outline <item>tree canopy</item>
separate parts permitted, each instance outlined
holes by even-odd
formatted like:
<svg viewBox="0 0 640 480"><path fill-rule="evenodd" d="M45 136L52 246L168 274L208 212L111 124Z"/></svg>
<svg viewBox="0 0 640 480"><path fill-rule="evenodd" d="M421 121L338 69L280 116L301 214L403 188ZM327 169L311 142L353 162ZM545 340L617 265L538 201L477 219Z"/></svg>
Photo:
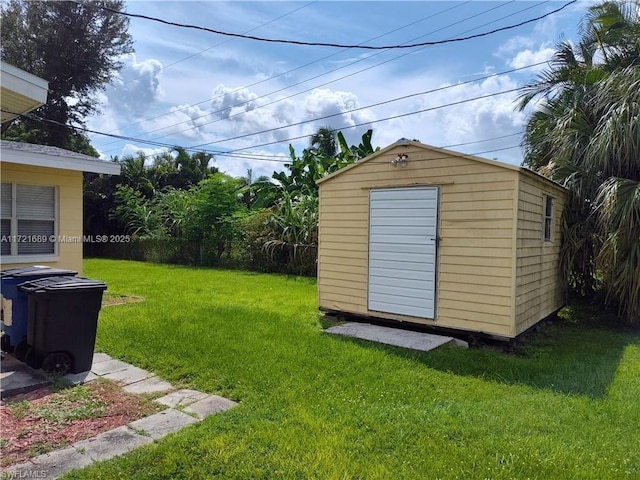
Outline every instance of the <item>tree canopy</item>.
<svg viewBox="0 0 640 480"><path fill-rule="evenodd" d="M121 165L121 176L85 174L84 203L85 235L125 234L140 242L142 259L159 258L169 261L238 265L260 270L312 274L316 267L315 257L318 238L318 193L317 180L378 150L371 145L372 130L366 131L359 145L348 146L342 133L328 128L321 128L299 157L289 146L291 162L284 164L285 171L275 172L272 177L260 177L254 180L252 169L243 177L234 178L218 172L216 167L209 167L212 156L203 152L188 153L181 147L148 159L141 151L138 155L112 159ZM92 245L92 254L119 255L123 252L102 251L110 245ZM318 139L330 146L334 144L333 150L320 148Z"/></svg>
<svg viewBox="0 0 640 480"><path fill-rule="evenodd" d="M15 140L32 141L37 138L37 143L56 146L86 153L92 153L85 138L71 127L82 125L85 117L97 111L98 105L95 93L106 86L123 65L119 60L120 56L133 51L131 36L127 33L129 22L127 17L101 9L101 5L117 11L124 9L124 2L120 0L102 0L84 3L65 1L39 1L11 0L0 7L1 19L1 42L0 57L6 62L49 81L48 102L33 113L49 121L45 122L24 116L12 124L3 125L3 137Z"/></svg>

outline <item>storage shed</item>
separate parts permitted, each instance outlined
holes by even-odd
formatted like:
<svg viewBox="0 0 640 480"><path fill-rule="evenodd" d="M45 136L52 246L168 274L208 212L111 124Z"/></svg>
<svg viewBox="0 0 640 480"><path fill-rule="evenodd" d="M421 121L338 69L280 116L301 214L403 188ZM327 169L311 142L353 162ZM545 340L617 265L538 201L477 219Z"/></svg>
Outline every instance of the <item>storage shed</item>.
<svg viewBox="0 0 640 480"><path fill-rule="evenodd" d="M319 308L324 311L392 321L407 322L458 331L485 334L498 339L512 339L561 308L564 303L563 284L559 268L561 216L566 202L566 192L563 187L528 169L429 146L416 141L401 140L319 181L319 231L318 274Z"/></svg>

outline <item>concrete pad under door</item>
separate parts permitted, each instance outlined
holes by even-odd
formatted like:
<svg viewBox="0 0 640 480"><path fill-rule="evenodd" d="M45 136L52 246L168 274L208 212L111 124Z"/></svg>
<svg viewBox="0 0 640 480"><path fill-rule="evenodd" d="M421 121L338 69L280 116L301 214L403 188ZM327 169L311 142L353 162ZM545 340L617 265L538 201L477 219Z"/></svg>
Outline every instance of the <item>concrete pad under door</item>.
<svg viewBox="0 0 640 480"><path fill-rule="evenodd" d="M342 325L336 326L325 330L326 333L351 337L395 346L420 351L430 351L447 344L454 344L466 347L467 343L451 337L380 326L363 323L349 322Z"/></svg>

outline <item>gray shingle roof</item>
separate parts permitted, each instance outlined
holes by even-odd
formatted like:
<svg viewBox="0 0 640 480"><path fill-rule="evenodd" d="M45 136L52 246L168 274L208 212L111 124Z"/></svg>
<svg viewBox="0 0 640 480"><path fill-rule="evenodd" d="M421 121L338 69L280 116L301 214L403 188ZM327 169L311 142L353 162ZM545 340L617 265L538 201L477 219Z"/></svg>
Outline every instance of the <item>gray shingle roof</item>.
<svg viewBox="0 0 640 480"><path fill-rule="evenodd" d="M120 171L120 165L113 162L102 160L98 158L74 152L57 147L27 143L2 140L0 143L0 159L9 163L15 163L88 172L102 173L119 175Z"/></svg>
<svg viewBox="0 0 640 480"><path fill-rule="evenodd" d="M70 158L74 158L91 161L97 161L102 162L103 160L90 156L74 152L60 148L51 146L31 144L29 143L1 140L1 149L17 150L32 153L44 154L44 155Z"/></svg>

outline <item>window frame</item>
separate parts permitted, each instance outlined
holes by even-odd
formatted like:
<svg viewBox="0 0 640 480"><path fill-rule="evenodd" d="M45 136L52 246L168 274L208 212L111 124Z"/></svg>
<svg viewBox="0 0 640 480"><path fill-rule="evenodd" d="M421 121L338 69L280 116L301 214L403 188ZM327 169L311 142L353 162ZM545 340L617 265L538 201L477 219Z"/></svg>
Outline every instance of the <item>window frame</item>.
<svg viewBox="0 0 640 480"><path fill-rule="evenodd" d="M542 224L543 228L542 236L545 243L553 243L553 236L554 216L555 210L554 201L554 197L548 194L543 194L543 220Z"/></svg>
<svg viewBox="0 0 640 480"><path fill-rule="evenodd" d="M59 186L54 185L26 183L7 181L3 181L0 189L10 185L11 191L11 217L7 219L10 220L9 235L15 237L18 233L18 223L19 219L17 213L18 205L17 207L18 186L41 187L52 188L54 205L53 212L53 219L41 219L44 220L53 220L53 233L57 238L59 234L60 212ZM58 242L53 241L53 253L18 253L18 242L11 242L10 246L11 250L10 254L1 256L2 264L41 262L50 262L59 260L59 251ZM6 216L1 220L7 220Z"/></svg>

